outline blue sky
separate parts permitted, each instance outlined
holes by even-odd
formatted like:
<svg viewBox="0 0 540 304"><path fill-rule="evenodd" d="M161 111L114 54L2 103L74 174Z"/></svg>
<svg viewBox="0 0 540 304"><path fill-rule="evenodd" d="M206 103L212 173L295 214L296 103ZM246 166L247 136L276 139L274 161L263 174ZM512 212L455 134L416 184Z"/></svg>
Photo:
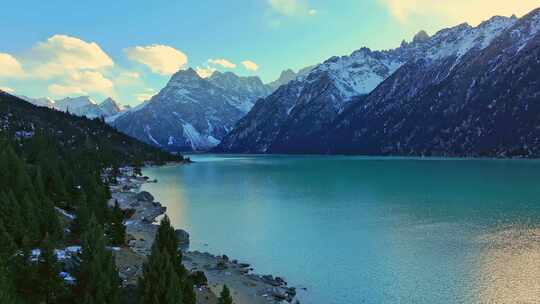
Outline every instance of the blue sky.
<svg viewBox="0 0 540 304"><path fill-rule="evenodd" d="M124 104L134 105L155 93L165 85L171 73L181 68L194 67L204 76L214 69L224 71L229 70L241 75L259 75L265 83L274 80L284 68L297 69L320 62L334 55L344 55L364 46L376 49L396 48L403 39L408 40L422 28L431 34L442 28L464 22L475 24L495 14L507 15L516 14L521 15L539 5L538 0L338 0L239 0L221 1L215 0L181 1L165 0L143 1L78 1L52 0L48 1L9 1L3 5L0 21L0 88L33 97L48 96L55 98L87 94L99 101L110 95Z"/></svg>

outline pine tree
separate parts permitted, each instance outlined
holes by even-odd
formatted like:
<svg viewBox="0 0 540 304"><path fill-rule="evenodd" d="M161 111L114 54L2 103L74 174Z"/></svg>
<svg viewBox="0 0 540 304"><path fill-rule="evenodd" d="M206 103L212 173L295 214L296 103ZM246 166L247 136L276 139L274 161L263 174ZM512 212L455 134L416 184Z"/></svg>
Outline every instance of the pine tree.
<svg viewBox="0 0 540 304"><path fill-rule="evenodd" d="M19 245L22 243L22 239L26 234L26 228L25 226L21 208L13 193L9 188L8 192L0 193L0 215L3 219L5 229L11 236L14 242Z"/></svg>
<svg viewBox="0 0 540 304"><path fill-rule="evenodd" d="M12 282L18 297L25 300L30 303L34 302L35 292L33 284L36 272L36 265L32 261L32 252L30 248L30 242L29 238L25 236L22 240L19 252L10 258L9 265Z"/></svg>
<svg viewBox="0 0 540 304"><path fill-rule="evenodd" d="M173 264L176 270L179 271L179 276L182 277L185 273L182 268L183 268L181 263L182 259L182 252L178 249L179 245L178 239L175 231L170 222L170 220L166 214L161 221L159 227L157 231L154 243L157 246L162 250L166 251L173 260Z"/></svg>
<svg viewBox="0 0 540 304"><path fill-rule="evenodd" d="M41 235L41 239L46 235L48 235L50 241L57 240L62 236L62 230L59 219L54 209L54 205L47 195L43 181L42 171L40 167L37 167L35 171L34 180L33 182L35 191L35 195L40 204L39 205L38 215L39 221L39 228Z"/></svg>
<svg viewBox="0 0 540 304"><path fill-rule="evenodd" d="M76 282L74 290L76 298L81 299L83 304L114 304L119 303L120 281L112 253L106 249L106 240L102 229L93 216L92 216L82 236L82 251L80 257L81 262L76 277Z"/></svg>
<svg viewBox="0 0 540 304"><path fill-rule="evenodd" d="M0 255L0 303L5 304L16 304L21 303L16 300L16 294L13 285L13 281L11 277L7 267L6 267L4 259Z"/></svg>
<svg viewBox="0 0 540 304"><path fill-rule="evenodd" d="M122 246L125 242L125 234L126 228L123 223L124 216L123 212L119 206L116 200L114 205L112 213L111 228L111 234L112 244L116 246Z"/></svg>
<svg viewBox="0 0 540 304"><path fill-rule="evenodd" d="M234 304L233 301L232 296L231 298L229 287L228 289L227 285L224 285L222 291L218 300L218 304Z"/></svg>
<svg viewBox="0 0 540 304"><path fill-rule="evenodd" d="M52 303L57 303L60 298L64 295L65 289L65 285L64 281L59 275L61 268L48 237L46 237L42 243L40 255L37 262L37 271L34 284L34 288L38 295L39 303L49 304Z"/></svg>
<svg viewBox="0 0 540 304"><path fill-rule="evenodd" d="M181 282L175 270L168 253L162 250L154 244L150 255L143 266L143 274L139 281L139 293L141 303L148 304L184 304L182 294Z"/></svg>
<svg viewBox="0 0 540 304"><path fill-rule="evenodd" d="M2 217L0 215L0 259L4 257L5 258L6 258L10 256L15 252L16 248L16 246L11 236L6 229L4 225Z"/></svg>
<svg viewBox="0 0 540 304"><path fill-rule="evenodd" d="M193 287L194 285L192 281L189 277L185 276L183 277L185 278L181 279L182 291L184 300L184 304L196 304L196 295L195 291Z"/></svg>
<svg viewBox="0 0 540 304"><path fill-rule="evenodd" d="M87 226L90 219L90 212L87 203L86 196L84 191L79 190L76 201L77 207L75 211L75 218L71 224L71 234L74 239L78 239L82 235L83 229Z"/></svg>
<svg viewBox="0 0 540 304"><path fill-rule="evenodd" d="M183 300L185 304L195 304L196 300L196 295L193 289L193 285L188 278L188 272L182 264L182 252L178 249L179 245L176 233L170 222L170 220L166 214L160 223L153 246L157 246L161 251L165 251L171 259L171 264L177 273L180 283L183 295Z"/></svg>

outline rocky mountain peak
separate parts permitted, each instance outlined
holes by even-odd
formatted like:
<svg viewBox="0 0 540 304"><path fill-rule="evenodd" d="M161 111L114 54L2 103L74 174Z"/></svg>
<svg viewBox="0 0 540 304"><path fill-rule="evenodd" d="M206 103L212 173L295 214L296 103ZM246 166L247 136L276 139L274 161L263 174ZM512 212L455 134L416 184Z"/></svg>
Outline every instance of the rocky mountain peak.
<svg viewBox="0 0 540 304"><path fill-rule="evenodd" d="M102 111L104 116L109 116L114 115L122 111L121 107L119 105L115 100L110 97L109 97L103 101L99 106L100 110Z"/></svg>
<svg viewBox="0 0 540 304"><path fill-rule="evenodd" d="M296 75L296 73L291 69L286 69L280 73L279 80L285 81L289 81L293 79Z"/></svg>
<svg viewBox="0 0 540 304"><path fill-rule="evenodd" d="M194 69L190 67L190 68L184 70L180 70L174 74L173 75L169 81L168 85L176 83L194 83L204 80L200 76Z"/></svg>
<svg viewBox="0 0 540 304"><path fill-rule="evenodd" d="M426 41L430 39L430 37L426 31L424 30L420 30L413 38L413 43L421 43Z"/></svg>
<svg viewBox="0 0 540 304"><path fill-rule="evenodd" d="M66 97L62 99L56 101L57 106L61 109L65 110L69 108L70 109L79 108L87 106L97 105L97 104L93 99L88 96L80 96L78 97Z"/></svg>

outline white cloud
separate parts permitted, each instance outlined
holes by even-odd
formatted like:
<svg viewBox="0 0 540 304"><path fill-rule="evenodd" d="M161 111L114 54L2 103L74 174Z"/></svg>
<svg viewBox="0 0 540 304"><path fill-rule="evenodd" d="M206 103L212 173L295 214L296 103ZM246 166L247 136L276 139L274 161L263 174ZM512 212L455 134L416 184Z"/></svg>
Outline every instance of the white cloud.
<svg viewBox="0 0 540 304"><path fill-rule="evenodd" d="M509 16L513 14L520 16L525 14L539 6L538 0L441 0L437 1L431 0L378 0L387 7L395 18L404 23L418 16L440 17L448 19L453 22L468 22L475 25L495 15L500 15Z"/></svg>
<svg viewBox="0 0 540 304"><path fill-rule="evenodd" d="M128 78L136 79L140 78L140 74L137 72L128 72L130 71L121 73L121 76Z"/></svg>
<svg viewBox="0 0 540 304"><path fill-rule="evenodd" d="M236 68L236 64L233 63L226 59L222 58L220 59L209 59L208 61L210 64L219 65L225 68L231 68L229 69Z"/></svg>
<svg viewBox="0 0 540 304"><path fill-rule="evenodd" d="M259 66L254 62L250 60L244 60L246 61L242 61L242 65L248 70L253 71L257 71L259 68Z"/></svg>
<svg viewBox="0 0 540 304"><path fill-rule="evenodd" d="M140 78L140 74L137 72L126 71L121 73L114 79L114 80L115 85L133 85L139 82Z"/></svg>
<svg viewBox="0 0 540 304"><path fill-rule="evenodd" d="M63 79L61 83L55 83L47 87L50 93L57 96L78 95L82 94L95 93L104 94L102 95L110 96L114 95L114 83L99 72L95 71L73 71Z"/></svg>
<svg viewBox="0 0 540 304"><path fill-rule="evenodd" d="M87 92L94 92L101 93L107 95L111 95L114 86L113 82L109 79L103 76L100 72L92 71L84 71L73 73L67 77L66 83L80 87L83 90Z"/></svg>
<svg viewBox="0 0 540 304"><path fill-rule="evenodd" d="M22 67L18 60L16 58L9 54L5 53L0 53L0 77L13 78L18 78L24 76L24 72Z"/></svg>
<svg viewBox="0 0 540 304"><path fill-rule="evenodd" d="M195 70L200 77L203 78L207 78L211 76L216 70L215 68L209 67L201 67L197 66L195 69Z"/></svg>
<svg viewBox="0 0 540 304"><path fill-rule="evenodd" d="M308 0L268 0L269 5L273 9L278 13L285 16L311 15L316 15L316 10L309 7Z"/></svg>
<svg viewBox="0 0 540 304"><path fill-rule="evenodd" d="M126 49L125 51L129 59L147 66L155 73L163 75L170 75L176 72L186 64L188 60L186 55L182 52L172 47L164 45L153 44L148 46L138 46Z"/></svg>
<svg viewBox="0 0 540 304"><path fill-rule="evenodd" d="M74 86L69 86L57 84L53 84L48 86L48 91L53 95L58 96L79 95L85 95L88 94L81 89L81 88Z"/></svg>
<svg viewBox="0 0 540 304"><path fill-rule="evenodd" d="M15 90L9 87L1 87L0 85L0 90L11 94L15 93Z"/></svg>
<svg viewBox="0 0 540 304"><path fill-rule="evenodd" d="M31 76L47 79L57 76L65 75L78 70L95 70L113 66L114 62L101 48L96 42L87 42L78 38L64 35L54 35L43 42L39 42L32 50L28 62L33 68Z"/></svg>

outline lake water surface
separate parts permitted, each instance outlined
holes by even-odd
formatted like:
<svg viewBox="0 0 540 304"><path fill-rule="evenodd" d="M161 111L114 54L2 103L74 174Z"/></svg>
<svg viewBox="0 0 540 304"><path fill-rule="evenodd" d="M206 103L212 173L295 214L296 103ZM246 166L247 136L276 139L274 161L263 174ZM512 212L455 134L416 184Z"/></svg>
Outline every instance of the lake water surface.
<svg viewBox="0 0 540 304"><path fill-rule="evenodd" d="M190 249L222 254L253 264L257 273L269 273L282 276L292 285L308 288L300 294L301 303L327 304L390 303L540 303L540 162L527 160L469 160L299 156L192 155L195 164L144 169L143 174L159 179L157 184L145 184L143 189L149 191L165 206L174 225L190 232L192 243Z"/></svg>

